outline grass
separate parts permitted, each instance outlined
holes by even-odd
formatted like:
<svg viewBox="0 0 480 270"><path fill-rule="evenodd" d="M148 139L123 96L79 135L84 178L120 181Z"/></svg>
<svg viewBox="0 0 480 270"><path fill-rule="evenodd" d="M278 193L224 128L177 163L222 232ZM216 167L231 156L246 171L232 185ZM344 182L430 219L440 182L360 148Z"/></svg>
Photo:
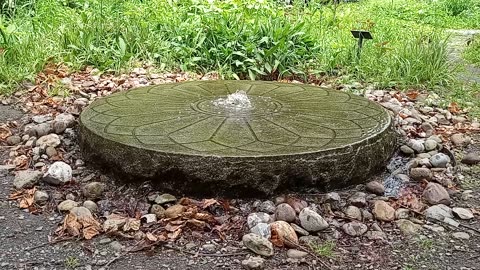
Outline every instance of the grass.
<svg viewBox="0 0 480 270"><path fill-rule="evenodd" d="M480 67L480 38L478 37L472 41L466 49L464 53L464 58L469 62L479 67Z"/></svg>
<svg viewBox="0 0 480 270"><path fill-rule="evenodd" d="M332 258L334 255L334 250L336 246L336 245L334 241L326 241L321 244L317 243L314 243L310 244L311 251L312 250L314 252L319 256L328 258Z"/></svg>
<svg viewBox="0 0 480 270"><path fill-rule="evenodd" d="M283 1L269 0L80 0L0 0L0 93L11 93L19 83L25 80L33 80L35 75L49 61L66 63L73 71L90 64L104 72L122 72L140 63L152 63L161 70L195 72L200 73L217 72L225 79L258 79L273 80L286 77L293 77L304 80L311 76L348 74L359 80L403 87L430 87L436 85L447 85L453 80L446 58L446 38L442 28L477 27L480 22L479 7L473 0L466 6L463 0L401 0L365 0L352 4L326 5L319 1L311 0L309 5L284 6ZM364 29L372 32L375 40L366 42L360 60L356 58L355 47L356 41L350 34L351 29Z"/></svg>
<svg viewBox="0 0 480 270"><path fill-rule="evenodd" d="M75 269L80 266L80 264L78 258L71 256L70 256L66 258L64 264L66 269Z"/></svg>

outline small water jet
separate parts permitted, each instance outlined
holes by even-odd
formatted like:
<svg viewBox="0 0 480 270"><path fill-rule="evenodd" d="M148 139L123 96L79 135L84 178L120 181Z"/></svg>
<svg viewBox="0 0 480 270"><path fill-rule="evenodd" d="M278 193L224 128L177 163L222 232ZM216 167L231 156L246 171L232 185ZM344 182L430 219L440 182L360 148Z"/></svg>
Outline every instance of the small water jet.
<svg viewBox="0 0 480 270"><path fill-rule="evenodd" d="M102 98L92 103L81 115L81 147L86 159L116 173L123 179L140 180L151 180L164 189L187 194L220 194L228 196L244 196L267 195L285 189L312 187L324 190L346 186L364 181L372 174L383 169L395 149L395 137L390 116L382 107L364 98L347 93L312 86L271 82L229 81L198 81L137 88Z"/></svg>

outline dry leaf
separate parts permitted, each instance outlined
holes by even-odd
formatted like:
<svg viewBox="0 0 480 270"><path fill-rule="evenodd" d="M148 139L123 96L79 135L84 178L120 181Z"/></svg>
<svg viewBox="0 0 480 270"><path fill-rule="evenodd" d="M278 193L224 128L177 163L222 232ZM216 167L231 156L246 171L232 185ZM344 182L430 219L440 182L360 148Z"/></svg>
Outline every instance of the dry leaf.
<svg viewBox="0 0 480 270"><path fill-rule="evenodd" d="M117 231L120 227L124 226L127 220L127 218L125 217L123 217L117 214L110 214L107 218L103 225L103 230L106 231Z"/></svg>
<svg viewBox="0 0 480 270"><path fill-rule="evenodd" d="M83 232L83 237L88 240L93 238L95 236L99 234L100 234L99 227L92 226L88 226L90 227L83 228L82 234Z"/></svg>
<svg viewBox="0 0 480 270"><path fill-rule="evenodd" d="M167 237L172 240L174 240L178 238L182 231L182 229L179 229L171 233L168 233Z"/></svg>
<svg viewBox="0 0 480 270"><path fill-rule="evenodd" d="M419 92L415 90L412 90L408 92L407 91L406 95L409 99L414 100L416 100L419 94Z"/></svg>
<svg viewBox="0 0 480 270"><path fill-rule="evenodd" d="M455 114L459 113L460 112L460 108L458 104L455 102L453 102L449 104L448 109L450 113Z"/></svg>
<svg viewBox="0 0 480 270"><path fill-rule="evenodd" d="M27 156L23 155L16 157L13 162L13 163L16 167L16 169L21 170L23 170L28 169L29 165L29 158Z"/></svg>
<svg viewBox="0 0 480 270"><path fill-rule="evenodd" d="M180 225L173 225L170 223L169 223L165 226L165 230L166 230L170 232L174 232L182 229L185 225L184 223Z"/></svg>
<svg viewBox="0 0 480 270"><path fill-rule="evenodd" d="M130 218L128 219L127 219L124 226L123 225L123 229L125 232L130 231L138 231L140 229L141 221L136 219Z"/></svg>
<svg viewBox="0 0 480 270"><path fill-rule="evenodd" d="M157 241L158 238L156 236L149 232L146 233L146 238L150 241L154 242Z"/></svg>
<svg viewBox="0 0 480 270"><path fill-rule="evenodd" d="M4 140L10 136L12 135L10 128L5 124L1 124L3 125L0 125L0 140Z"/></svg>
<svg viewBox="0 0 480 270"><path fill-rule="evenodd" d="M213 199L204 199L202 203L202 207L200 208L205 209L212 205L219 204L217 200Z"/></svg>

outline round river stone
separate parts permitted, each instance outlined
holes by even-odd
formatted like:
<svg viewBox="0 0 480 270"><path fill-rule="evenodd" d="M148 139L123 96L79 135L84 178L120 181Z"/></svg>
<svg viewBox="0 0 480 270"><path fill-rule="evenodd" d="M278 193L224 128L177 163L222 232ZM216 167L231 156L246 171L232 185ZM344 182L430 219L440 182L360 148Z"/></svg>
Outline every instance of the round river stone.
<svg viewBox="0 0 480 270"><path fill-rule="evenodd" d="M382 107L364 98L344 92L306 85L271 82L237 81L195 81L137 88L95 100L81 115L81 146L86 159L119 174L123 180L151 180L164 189L187 194L219 194L229 196L252 196L267 195L285 189L294 189L302 187L315 187L326 190L361 182L382 169L395 150L395 137L390 116ZM247 104L241 100L248 96Z"/></svg>

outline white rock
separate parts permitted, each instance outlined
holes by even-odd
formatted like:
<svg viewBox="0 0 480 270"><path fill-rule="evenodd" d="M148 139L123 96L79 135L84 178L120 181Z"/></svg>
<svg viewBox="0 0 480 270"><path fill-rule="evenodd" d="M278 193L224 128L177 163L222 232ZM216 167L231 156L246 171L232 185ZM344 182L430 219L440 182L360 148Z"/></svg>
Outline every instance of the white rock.
<svg viewBox="0 0 480 270"><path fill-rule="evenodd" d="M34 202L38 204L46 203L45 202L49 200L49 196L46 192L38 190L34 192Z"/></svg>
<svg viewBox="0 0 480 270"><path fill-rule="evenodd" d="M58 162L53 163L49 168L43 179L43 181L55 185L59 185L64 184L71 181L72 179L72 168L67 164L61 161L56 161Z"/></svg>
<svg viewBox="0 0 480 270"><path fill-rule="evenodd" d="M90 210L85 207L72 207L74 208L70 209L70 213L76 214L75 215L79 218L88 218L92 217Z"/></svg>
<svg viewBox="0 0 480 270"><path fill-rule="evenodd" d="M287 252L287 257L289 258L296 259L300 259L305 257L309 255L307 254L309 253L295 249L289 249Z"/></svg>
<svg viewBox="0 0 480 270"><path fill-rule="evenodd" d="M16 173L13 183L16 189L29 188L33 187L39 180L42 176L43 175L40 171L26 170L24 171L20 171Z"/></svg>
<svg viewBox="0 0 480 270"><path fill-rule="evenodd" d="M247 220L247 224L249 228L252 228L259 223L270 223L271 221L270 215L266 214L268 213L259 212L255 212L248 215Z"/></svg>
<svg viewBox="0 0 480 270"><path fill-rule="evenodd" d="M258 224L251 228L250 231L252 233L256 234L265 238L270 239L271 237L271 232L270 225L266 223L258 223Z"/></svg>
<svg viewBox="0 0 480 270"><path fill-rule="evenodd" d="M60 137L56 134L49 134L39 138L36 142L36 146L46 149L46 147L56 147L60 145L61 143Z"/></svg>
<svg viewBox="0 0 480 270"><path fill-rule="evenodd" d="M307 207L307 208L302 209L302 210L299 215L300 223L302 227L306 230L310 232L315 232L323 230L329 227L328 223L324 220L322 216L317 213L313 210Z"/></svg>
<svg viewBox="0 0 480 270"><path fill-rule="evenodd" d="M442 153L438 153L434 155L429 159L429 160L433 167L440 168L446 168L447 164L451 162L450 157Z"/></svg>
<svg viewBox="0 0 480 270"><path fill-rule="evenodd" d="M242 261L242 265L245 269L252 270L257 270L264 269L264 259L260 257L250 257Z"/></svg>
<svg viewBox="0 0 480 270"><path fill-rule="evenodd" d="M157 222L157 218L155 214L146 214L141 217L142 222L147 223L145 224L149 224L156 223Z"/></svg>
<svg viewBox="0 0 480 270"><path fill-rule="evenodd" d="M92 212L98 212L98 207L96 203L90 200L87 200L83 202L83 207L87 208L88 209Z"/></svg>
<svg viewBox="0 0 480 270"><path fill-rule="evenodd" d="M357 221L352 221L354 222L350 222L343 225L342 228L345 233L351 236L360 236L367 232L368 228L365 224L362 223Z"/></svg>
<svg viewBox="0 0 480 270"><path fill-rule="evenodd" d="M58 204L57 208L60 212L65 211L69 211L75 207L79 206L78 205L78 203L74 201L70 200L65 200Z"/></svg>
<svg viewBox="0 0 480 270"><path fill-rule="evenodd" d="M452 235L453 238L461 240L468 240L470 239L470 235L468 233L462 232L454 232Z"/></svg>
<svg viewBox="0 0 480 270"><path fill-rule="evenodd" d="M273 256L274 252L273 245L269 240L253 233L248 233L250 234L247 234L242 237L242 241L245 247L246 247L255 253L259 255L266 256Z"/></svg>
<svg viewBox="0 0 480 270"><path fill-rule="evenodd" d="M424 213L427 218L431 218L439 220L443 220L446 218L453 218L452 210L451 208L447 206L442 204L438 204L430 207L427 209L426 209Z"/></svg>
<svg viewBox="0 0 480 270"><path fill-rule="evenodd" d="M468 209L456 207L455 206L452 210L455 216L456 216L461 219L467 220L469 219L473 219L474 217L473 213Z"/></svg>

